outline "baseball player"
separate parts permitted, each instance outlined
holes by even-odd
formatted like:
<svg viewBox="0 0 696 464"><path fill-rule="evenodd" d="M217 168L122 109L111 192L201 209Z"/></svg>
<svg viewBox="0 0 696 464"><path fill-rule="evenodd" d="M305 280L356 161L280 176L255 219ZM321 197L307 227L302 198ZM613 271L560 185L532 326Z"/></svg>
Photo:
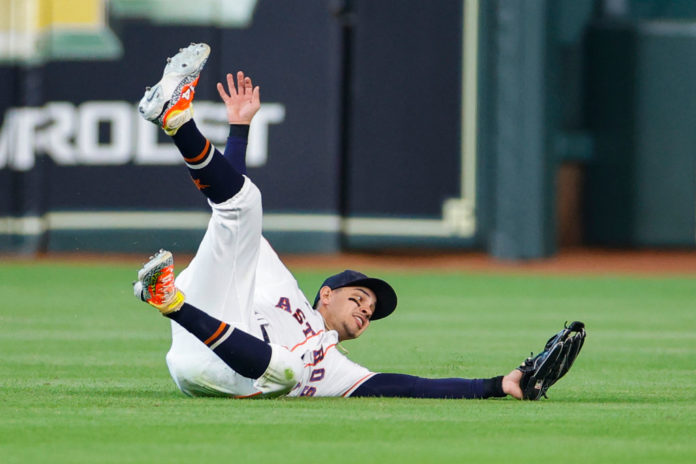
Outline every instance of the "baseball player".
<svg viewBox="0 0 696 464"><path fill-rule="evenodd" d="M260 106L260 91L243 72L227 75L227 87L218 82L217 89L226 107L230 130L224 156L198 130L192 117L195 86L211 51L207 44L191 44L167 61L161 80L146 91L138 107L141 116L161 127L178 147L195 185L207 198L213 214L193 261L175 279L172 253L161 249L139 272L134 287L135 296L155 307L171 321L172 344L165 360L178 389L190 396L268 397L279 396L387 396L444 398L482 398L511 396L536 400L570 368L586 336L581 323L574 323L549 340L544 351L507 375L483 379L430 379L401 374L376 373L351 361L336 347L340 341L357 338L375 321L390 315L397 306L397 294L387 282L350 270L326 278L311 304L262 234L261 194L246 174L244 159L249 125Z"/></svg>

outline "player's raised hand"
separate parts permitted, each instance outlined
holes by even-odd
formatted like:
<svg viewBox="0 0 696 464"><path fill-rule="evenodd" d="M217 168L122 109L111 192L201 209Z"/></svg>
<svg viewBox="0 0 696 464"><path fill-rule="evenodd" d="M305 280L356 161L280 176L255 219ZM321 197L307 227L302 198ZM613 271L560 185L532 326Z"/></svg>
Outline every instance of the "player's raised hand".
<svg viewBox="0 0 696 464"><path fill-rule="evenodd" d="M222 83L217 82L217 88L221 98L226 106L229 124L249 124L260 107L260 90L259 86L253 87L251 78L244 75L243 71L237 71L237 82L235 87L234 76L229 72L226 77L228 90L226 90Z"/></svg>

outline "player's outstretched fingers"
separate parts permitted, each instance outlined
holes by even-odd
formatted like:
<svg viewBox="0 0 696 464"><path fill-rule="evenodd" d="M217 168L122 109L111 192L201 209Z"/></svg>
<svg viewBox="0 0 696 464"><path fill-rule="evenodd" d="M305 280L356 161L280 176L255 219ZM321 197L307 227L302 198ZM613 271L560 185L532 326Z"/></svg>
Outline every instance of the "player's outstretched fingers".
<svg viewBox="0 0 696 464"><path fill-rule="evenodd" d="M252 98L252 102L257 105L260 105L260 88L261 87L257 86L253 88Z"/></svg>
<svg viewBox="0 0 696 464"><path fill-rule="evenodd" d="M219 94L224 103L228 101L230 97L225 90L223 84L219 82L218 82L216 86Z"/></svg>
<svg viewBox="0 0 696 464"><path fill-rule="evenodd" d="M227 80L229 91L231 96L237 95L237 89L235 85L234 75L232 73L228 73L227 76Z"/></svg>
<svg viewBox="0 0 696 464"><path fill-rule="evenodd" d="M242 71L238 71L237 76L237 90L240 95L244 95L245 93L245 77L243 72Z"/></svg>
<svg viewBox="0 0 696 464"><path fill-rule="evenodd" d="M226 91L224 86L222 83L218 82L216 86L219 94L222 100L226 103L230 100L232 96L236 95L236 90L234 86L234 79L232 73L227 73L226 78L228 90Z"/></svg>

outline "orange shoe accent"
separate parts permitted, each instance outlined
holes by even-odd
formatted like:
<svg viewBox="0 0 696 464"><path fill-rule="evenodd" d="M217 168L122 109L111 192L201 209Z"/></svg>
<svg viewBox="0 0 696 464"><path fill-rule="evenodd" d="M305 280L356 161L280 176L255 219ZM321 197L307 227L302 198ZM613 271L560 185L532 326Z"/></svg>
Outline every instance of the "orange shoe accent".
<svg viewBox="0 0 696 464"><path fill-rule="evenodd" d="M168 296L166 292L166 286L173 286L174 274L174 269L172 264L162 269L160 278L152 285L148 288L150 294L153 295L147 302L153 305L162 306L165 302L165 298Z"/></svg>
<svg viewBox="0 0 696 464"><path fill-rule="evenodd" d="M195 87L199 80L198 76L194 81L184 86L181 91L181 96L177 102L169 108L162 119L162 127L165 128L167 127L167 120L173 113L177 113L181 111L185 111L194 99Z"/></svg>

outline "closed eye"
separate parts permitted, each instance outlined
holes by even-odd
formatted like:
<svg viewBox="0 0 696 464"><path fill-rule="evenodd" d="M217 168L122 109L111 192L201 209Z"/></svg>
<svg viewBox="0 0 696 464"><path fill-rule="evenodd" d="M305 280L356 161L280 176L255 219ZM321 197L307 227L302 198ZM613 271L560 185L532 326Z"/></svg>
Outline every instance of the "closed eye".
<svg viewBox="0 0 696 464"><path fill-rule="evenodd" d="M351 297L350 299L349 297L349 300L354 302L359 308L360 306L360 304L356 298Z"/></svg>

